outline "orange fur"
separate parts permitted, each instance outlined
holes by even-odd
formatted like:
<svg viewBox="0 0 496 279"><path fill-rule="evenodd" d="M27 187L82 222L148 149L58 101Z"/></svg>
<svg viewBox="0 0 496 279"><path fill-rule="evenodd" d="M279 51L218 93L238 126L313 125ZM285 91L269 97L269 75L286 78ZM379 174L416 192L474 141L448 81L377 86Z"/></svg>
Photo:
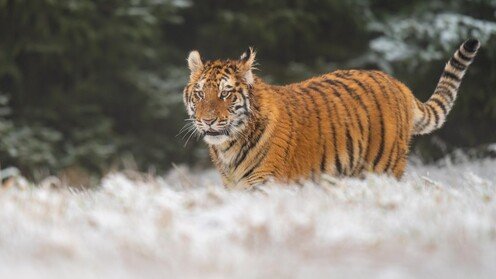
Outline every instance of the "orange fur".
<svg viewBox="0 0 496 279"><path fill-rule="evenodd" d="M190 80L184 91L184 99L188 112L195 122L197 132L204 136L209 146L212 159L228 187L249 187L263 183L272 178L280 182L299 182L309 179L319 182L323 174L334 176L360 176L365 172L386 173L400 178L404 171L412 135L428 132L441 126L455 99L460 80L475 54L479 45L476 40L468 40L448 63L434 94L426 103L419 102L404 84L383 72L355 70L337 71L297 83L283 86L270 85L253 75L252 71L255 55L252 48L238 60L217 60L204 63L197 52L193 52L188 60L192 72ZM453 65L459 66L455 71Z"/></svg>

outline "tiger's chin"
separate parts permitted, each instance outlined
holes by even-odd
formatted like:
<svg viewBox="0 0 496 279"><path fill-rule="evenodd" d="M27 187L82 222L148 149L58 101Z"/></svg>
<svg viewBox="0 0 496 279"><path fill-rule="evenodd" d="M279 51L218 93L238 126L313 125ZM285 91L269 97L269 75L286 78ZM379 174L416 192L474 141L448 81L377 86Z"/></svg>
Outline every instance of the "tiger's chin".
<svg viewBox="0 0 496 279"><path fill-rule="evenodd" d="M230 138L226 135L205 135L204 138L204 140L207 144L212 145L218 145L223 143L227 141Z"/></svg>

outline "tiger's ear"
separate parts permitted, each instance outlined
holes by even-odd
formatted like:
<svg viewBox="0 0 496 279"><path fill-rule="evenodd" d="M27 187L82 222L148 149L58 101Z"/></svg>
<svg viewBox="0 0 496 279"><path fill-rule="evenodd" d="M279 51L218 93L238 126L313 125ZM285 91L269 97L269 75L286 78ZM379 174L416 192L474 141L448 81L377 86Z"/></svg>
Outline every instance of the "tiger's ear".
<svg viewBox="0 0 496 279"><path fill-rule="evenodd" d="M252 47L249 47L249 49L241 55L240 59L241 61L241 65L239 69L240 73L248 84L253 84L254 80L253 74L252 72L254 68L256 53Z"/></svg>
<svg viewBox="0 0 496 279"><path fill-rule="evenodd" d="M202 63L201 57L198 51L194 50L190 52L187 59L189 69L190 69L192 74L202 70L203 66L203 61Z"/></svg>

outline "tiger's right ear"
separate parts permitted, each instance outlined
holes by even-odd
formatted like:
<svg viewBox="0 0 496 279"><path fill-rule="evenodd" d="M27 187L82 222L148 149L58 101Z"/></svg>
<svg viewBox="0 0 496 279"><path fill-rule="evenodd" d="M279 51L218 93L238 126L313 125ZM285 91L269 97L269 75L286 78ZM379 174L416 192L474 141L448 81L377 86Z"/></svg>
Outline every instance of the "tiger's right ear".
<svg viewBox="0 0 496 279"><path fill-rule="evenodd" d="M248 84L252 85L254 81L254 77L252 72L254 68L256 53L252 47L249 47L247 51L242 54L240 58L241 61L241 65L239 70Z"/></svg>
<svg viewBox="0 0 496 279"><path fill-rule="evenodd" d="M202 70L203 66L203 61L202 63L201 57L198 51L194 50L189 53L187 60L189 69L190 69L192 74Z"/></svg>

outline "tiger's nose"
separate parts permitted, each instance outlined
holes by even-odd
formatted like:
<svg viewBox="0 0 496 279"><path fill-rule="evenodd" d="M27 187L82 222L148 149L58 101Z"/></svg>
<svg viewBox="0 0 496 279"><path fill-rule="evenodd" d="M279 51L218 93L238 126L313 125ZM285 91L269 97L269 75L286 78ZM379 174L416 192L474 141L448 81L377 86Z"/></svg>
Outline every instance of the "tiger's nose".
<svg viewBox="0 0 496 279"><path fill-rule="evenodd" d="M210 126L216 122L218 118L212 118L210 119L203 119L202 121L206 124Z"/></svg>

